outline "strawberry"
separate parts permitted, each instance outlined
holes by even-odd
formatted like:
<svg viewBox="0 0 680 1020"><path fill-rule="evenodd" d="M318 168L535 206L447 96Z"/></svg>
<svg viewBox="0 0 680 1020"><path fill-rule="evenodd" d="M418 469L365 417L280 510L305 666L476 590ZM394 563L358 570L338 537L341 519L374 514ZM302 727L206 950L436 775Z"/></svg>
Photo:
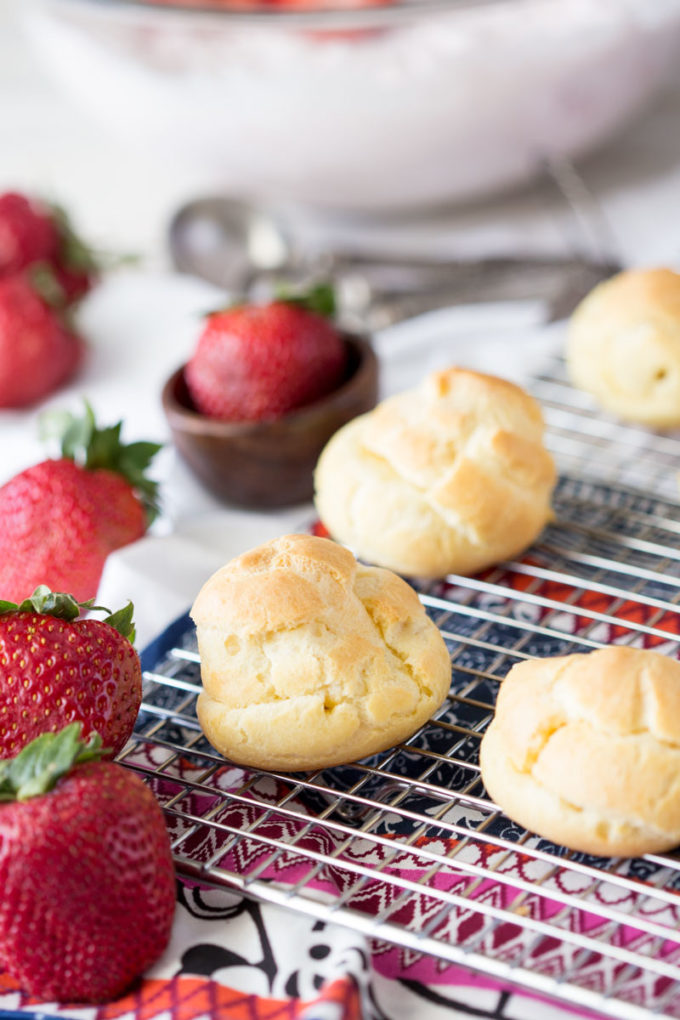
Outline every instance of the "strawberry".
<svg viewBox="0 0 680 1020"><path fill-rule="evenodd" d="M0 196L0 277L11 275L38 261L45 260L49 261L56 256L59 246L58 232L47 208L33 204L24 196L18 193L8 192Z"/></svg>
<svg viewBox="0 0 680 1020"><path fill-rule="evenodd" d="M97 429L91 408L87 406L83 419L67 414L44 418L61 437L61 458L43 461L17 474L0 488L0 598L19 602L38 585L44 584L54 591L69 591L82 603L96 594L107 554L143 536L155 511L156 483L145 477L144 472L160 445L141 441L124 446L120 440L121 421L109 428Z"/></svg>
<svg viewBox="0 0 680 1020"><path fill-rule="evenodd" d="M306 298L276 300L264 305L241 305L213 313L208 317L194 353L185 368L185 379L190 396L197 410L204 415L222 420L241 421L271 420L319 399L337 387L342 381L346 366L346 351L342 336L321 311L331 311L328 288L319 288Z"/></svg>
<svg viewBox="0 0 680 1020"><path fill-rule="evenodd" d="M0 195L0 277L7 277L36 264L46 264L51 267L62 288L64 303L70 303L84 296L96 280L98 269L97 262L92 252L75 233L67 215L61 207L29 199L22 194L10 192Z"/></svg>
<svg viewBox="0 0 680 1020"><path fill-rule="evenodd" d="M45 273L34 273L29 271L0 279L0 407L24 407L42 399L63 384L73 375L80 364L84 349L83 341L72 331L59 311L52 306L49 286L57 283Z"/></svg>
<svg viewBox="0 0 680 1020"><path fill-rule="evenodd" d="M131 771L114 763L100 761L101 739L95 734L87 744L80 738L77 722L56 734L42 734L13 759L0 763L0 960L25 991L43 1000L100 1003L116 998L162 954L169 940L175 905L175 883L169 840L161 809L149 788Z"/></svg>
<svg viewBox="0 0 680 1020"><path fill-rule="evenodd" d="M0 689L5 693L0 709L0 757L12 757L43 732L60 730L68 723L79 721L87 738L94 730L100 734L109 753L116 756L131 736L140 705L142 685L140 660L133 646L132 604L102 620L89 617L79 620L80 609L95 610L90 602L81 605L70 595L52 592L45 586L39 586L31 597L18 604L0 600Z"/></svg>

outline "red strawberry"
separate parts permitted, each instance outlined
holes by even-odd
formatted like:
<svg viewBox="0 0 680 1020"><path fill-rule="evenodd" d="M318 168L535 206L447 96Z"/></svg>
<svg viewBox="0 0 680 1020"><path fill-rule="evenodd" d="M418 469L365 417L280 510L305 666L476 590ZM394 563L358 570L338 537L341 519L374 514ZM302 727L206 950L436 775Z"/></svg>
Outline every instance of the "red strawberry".
<svg viewBox="0 0 680 1020"><path fill-rule="evenodd" d="M43 461L17 474L0 488L0 597L17 602L37 586L44 584L54 591L69 591L82 603L95 595L108 553L143 536L155 509L156 483L145 477L144 472L160 445L142 441L123 446L120 440L121 423L98 430L89 405L82 421L71 415L60 416L62 458Z"/></svg>
<svg viewBox="0 0 680 1020"><path fill-rule="evenodd" d="M346 351L342 336L327 318L310 308L319 307L318 298L328 299L328 289L313 292L311 300L278 300L262 306L244 305L217 312L209 316L194 353L185 370L186 385L199 413L222 420L249 421L274 419L321 398L341 384L346 366Z"/></svg>
<svg viewBox="0 0 680 1020"><path fill-rule="evenodd" d="M13 757L28 743L45 731L56 732L73 721L81 722L85 738L95 731L102 737L106 749L114 756L121 751L132 733L141 701L142 682L140 660L133 646L132 604L103 620L79 617L81 609L93 609L90 603L80 604L70 595L52 592L44 585L20 604L0 600L0 688L4 693L4 702L0 708L0 757Z"/></svg>
<svg viewBox="0 0 680 1020"><path fill-rule="evenodd" d="M50 261L56 256L59 246L58 229L52 219L48 208L31 202L21 194L10 192L0 195L0 276L12 275L35 262L43 260Z"/></svg>
<svg viewBox="0 0 680 1020"><path fill-rule="evenodd" d="M101 742L98 737L86 745L78 736L79 724L72 724L57 734L44 734L11 760L0 763L0 956L6 969L29 994L48 1001L105 1003L117 997L162 954L169 940L175 905L174 871L167 832L160 807L149 789L137 775L119 765L96 760Z"/></svg>
<svg viewBox="0 0 680 1020"><path fill-rule="evenodd" d="M73 375L80 363L84 348L82 341L67 325L61 314L39 292L40 283L28 272L0 279L0 407L24 407L42 399L63 384Z"/></svg>
<svg viewBox="0 0 680 1020"><path fill-rule="evenodd" d="M66 305L71 305L77 302L91 290L96 279L94 274L84 269L77 269L70 263L59 260L52 265L52 269L58 282L62 289Z"/></svg>
<svg viewBox="0 0 680 1020"><path fill-rule="evenodd" d="M10 276L38 263L49 265L62 286L64 303L70 303L82 297L93 285L98 273L97 262L90 248L76 235L64 210L58 206L31 200L20 194L11 192L0 195L0 277Z"/></svg>

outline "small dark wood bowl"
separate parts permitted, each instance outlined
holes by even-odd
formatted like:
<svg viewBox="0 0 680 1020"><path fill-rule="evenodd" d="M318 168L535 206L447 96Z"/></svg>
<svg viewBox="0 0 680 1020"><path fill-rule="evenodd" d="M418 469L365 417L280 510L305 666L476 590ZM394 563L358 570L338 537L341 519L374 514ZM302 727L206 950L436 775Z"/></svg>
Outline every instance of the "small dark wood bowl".
<svg viewBox="0 0 680 1020"><path fill-rule="evenodd" d="M344 334L348 352L346 379L336 390L319 400L276 420L263 422L225 422L202 415L195 409L187 388L182 365L167 381L162 392L162 404L177 451L204 486L222 501L251 508L274 508L310 501L313 494L313 475L319 455L331 436L345 423L375 406L378 394L378 361L371 344L360 336Z"/></svg>

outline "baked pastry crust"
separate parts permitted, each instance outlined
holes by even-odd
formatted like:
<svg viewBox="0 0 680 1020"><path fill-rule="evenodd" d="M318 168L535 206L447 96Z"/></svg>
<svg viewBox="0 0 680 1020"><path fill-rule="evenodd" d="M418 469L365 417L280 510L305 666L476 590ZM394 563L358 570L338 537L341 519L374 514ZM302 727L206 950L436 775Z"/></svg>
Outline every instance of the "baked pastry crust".
<svg viewBox="0 0 680 1020"><path fill-rule="evenodd" d="M503 379L454 367L429 375L419 387L382 402L373 411L350 422L334 435L319 458L315 476L316 506L323 523L335 538L351 547L358 557L410 576L436 577L451 573L469 574L524 551L551 518L550 498L556 479L554 463L543 445L543 419L538 403L519 387Z"/></svg>
<svg viewBox="0 0 680 1020"><path fill-rule="evenodd" d="M661 427L680 425L680 274L666 268L627 270L598 285L578 306L570 320L566 349L568 372L574 385L590 393L601 407L626 420Z"/></svg>
<svg viewBox="0 0 680 1020"><path fill-rule="evenodd" d="M196 597L192 612L197 631L204 691L198 696L197 713L202 728L212 745L235 762L262 768L297 771L350 762L395 745L414 733L443 702L450 687L451 661L441 634L426 614L413 588L388 570L359 565L348 550L327 539L294 533L268 543L232 560L209 579Z"/></svg>
<svg viewBox="0 0 680 1020"><path fill-rule="evenodd" d="M668 850L680 844L680 663L661 654L624 646L612 646L589 653L525 661L513 667L502 683L493 720L483 738L480 751L481 774L488 793L509 817L545 838L578 851L605 856L631 856Z"/></svg>

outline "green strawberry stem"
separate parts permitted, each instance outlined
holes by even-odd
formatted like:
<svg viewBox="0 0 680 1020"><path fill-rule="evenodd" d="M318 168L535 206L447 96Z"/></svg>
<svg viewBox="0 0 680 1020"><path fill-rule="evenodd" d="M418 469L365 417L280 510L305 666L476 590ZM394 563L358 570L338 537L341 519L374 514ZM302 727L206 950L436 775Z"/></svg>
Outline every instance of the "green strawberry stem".
<svg viewBox="0 0 680 1020"><path fill-rule="evenodd" d="M57 277L51 265L45 261L38 261L29 266L26 271L32 288L43 300L50 307L62 313L62 318L66 318L63 314L68 304L66 292Z"/></svg>
<svg viewBox="0 0 680 1020"><path fill-rule="evenodd" d="M50 204L49 209L52 220L56 227L59 237L60 254L64 265L70 270L91 273L97 272L99 268L99 261L93 249L82 240L74 230L67 213L62 207L56 204Z"/></svg>
<svg viewBox="0 0 680 1020"><path fill-rule="evenodd" d="M34 590L33 594L19 603L0 599L0 615L15 612L34 612L69 621L77 619L82 611L102 611L108 614L102 621L110 625L133 644L135 637L135 626L133 620L134 607L131 601L123 608L113 612L106 607L94 605L94 598L80 603L69 593L54 593L45 585L40 585Z"/></svg>
<svg viewBox="0 0 680 1020"><path fill-rule="evenodd" d="M85 412L79 417L68 411L49 411L40 416L40 434L43 439L57 439L60 443L62 457L75 461L88 470L107 469L116 472L124 477L138 494L146 510L149 525L159 512L157 497L158 483L147 477L145 473L153 458L161 448L162 444L140 441L125 445L121 441L122 420L110 427L98 428L91 405L84 400Z"/></svg>
<svg viewBox="0 0 680 1020"><path fill-rule="evenodd" d="M103 622L107 623L119 632L123 637L127 638L130 643L134 643L136 633L136 629L133 620L134 605L130 600L127 605L113 613L108 610L109 615L104 618ZM103 608L101 607L91 607L94 608Z"/></svg>
<svg viewBox="0 0 680 1020"><path fill-rule="evenodd" d="M87 761L100 759L106 749L102 748L102 740L98 733L93 732L86 743L82 738L82 726L80 722L73 722L57 733L44 733L25 746L15 758L0 760L0 802L22 801L45 794L53 788L59 779L77 765Z"/></svg>
<svg viewBox="0 0 680 1020"><path fill-rule="evenodd" d="M333 318L337 310L337 303L334 289L331 283L319 283L302 290L294 291L287 286L281 286L276 289L273 296L274 301L298 306L325 318ZM206 318L248 306L249 302L242 297L227 305L214 308L203 312L201 317Z"/></svg>
<svg viewBox="0 0 680 1020"><path fill-rule="evenodd" d="M325 318L332 318L336 314L337 306L334 288L330 283L320 283L309 287L307 290L298 293L282 288L277 291L275 296L277 300L296 305Z"/></svg>

